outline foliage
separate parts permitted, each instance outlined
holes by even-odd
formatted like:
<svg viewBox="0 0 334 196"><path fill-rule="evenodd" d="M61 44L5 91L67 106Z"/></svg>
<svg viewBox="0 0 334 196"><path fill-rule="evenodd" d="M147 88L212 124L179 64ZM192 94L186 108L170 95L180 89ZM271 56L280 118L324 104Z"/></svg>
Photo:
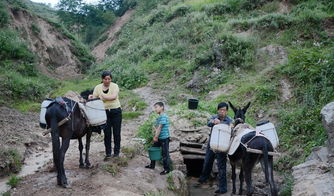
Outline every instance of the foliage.
<svg viewBox="0 0 334 196"><path fill-rule="evenodd" d="M90 53L88 49L82 44L76 40L71 40L72 47L70 48L72 52L80 61L81 62L80 67L81 71L86 72L89 67L95 60L95 59Z"/></svg>
<svg viewBox="0 0 334 196"><path fill-rule="evenodd" d="M134 119L139 117L139 116L143 114L143 112L135 111L133 112L123 112L122 115L123 119L128 120Z"/></svg>
<svg viewBox="0 0 334 196"><path fill-rule="evenodd" d="M153 140L154 132L153 128L155 121L155 120L157 117L157 115L155 114L151 114L147 120L139 127L139 130L137 135L142 138L145 139L145 147L147 148L152 145L151 144Z"/></svg>
<svg viewBox="0 0 334 196"><path fill-rule="evenodd" d="M168 175L167 173L167 178L168 188L169 190L174 191L176 190L174 183L173 177L173 173L169 173Z"/></svg>
<svg viewBox="0 0 334 196"><path fill-rule="evenodd" d="M294 165L304 160L311 151L313 147L321 145L325 142L326 134L321 122L320 111L323 106L334 99L334 89L332 85L334 81L332 77L334 73L334 62L332 56L332 50L313 47L314 48L296 49L291 49L289 57L289 63L277 70L282 74L288 76L295 86L294 94L296 97L296 101L298 104L286 106L279 114L279 118L282 123L279 134L281 139L282 150L290 152L288 154L280 159L281 164L276 167L283 168L290 168ZM294 157L300 157L297 159Z"/></svg>
<svg viewBox="0 0 334 196"><path fill-rule="evenodd" d="M334 53L332 48L320 48L318 47L306 48L300 49L302 48L294 49L290 50L289 60L288 64L282 66L281 73L288 76L294 83L297 88L296 94L300 103L311 107L318 104L326 103L330 101L334 98L334 89L333 85L334 81L333 74L334 76L334 61L333 57Z"/></svg>
<svg viewBox="0 0 334 196"><path fill-rule="evenodd" d="M108 163L101 166L101 168L105 171L109 172L112 176L116 176L121 170L122 167L126 167L128 164L129 158L127 157L116 157L115 159L114 157L112 163Z"/></svg>
<svg viewBox="0 0 334 196"><path fill-rule="evenodd" d="M284 184L282 188L279 193L279 196L291 196L294 183L294 180L292 175L291 173L289 174L285 174L284 179Z"/></svg>
<svg viewBox="0 0 334 196"><path fill-rule="evenodd" d="M5 29L0 31L0 60L9 59L15 60L16 59L20 59L27 62L32 62L34 61L34 57L32 53L28 50L27 45L21 40L20 40L18 35L15 31L7 29Z"/></svg>
<svg viewBox="0 0 334 196"><path fill-rule="evenodd" d="M18 151L15 149L1 149L0 152L0 160L3 164L4 163L0 168L0 176L2 176L7 175L12 173L16 173L20 171L22 166L22 158Z"/></svg>
<svg viewBox="0 0 334 196"><path fill-rule="evenodd" d="M37 35L39 34L41 30L40 29L38 25L34 23L32 23L31 28L32 32Z"/></svg>
<svg viewBox="0 0 334 196"><path fill-rule="evenodd" d="M105 64L107 65L101 66L96 70L94 70L94 75L96 75L104 70L111 70L113 77L113 81L119 85L120 87L128 89L133 89L144 85L147 83L148 79L145 73L141 70L134 68L126 68L126 66L119 66L123 64L122 63L118 64L114 64L110 65L109 63Z"/></svg>
<svg viewBox="0 0 334 196"><path fill-rule="evenodd" d="M9 17L7 9L4 3L2 2L0 2L0 28L5 27L8 25L9 21Z"/></svg>
<svg viewBox="0 0 334 196"><path fill-rule="evenodd" d="M240 20L234 21L232 22L232 26L236 27L242 30L247 30L252 27L259 30L265 29L266 30L272 30L283 29L287 28L293 24L293 19L289 16L281 14L273 13L269 13L271 14L264 15L257 18L255 18L248 20Z"/></svg>
<svg viewBox="0 0 334 196"><path fill-rule="evenodd" d="M0 85L0 89L5 89L0 99L12 102L23 98L28 101L35 101L39 100L49 91L50 91L53 85L53 80L49 79L45 76L40 76L35 66L35 56L29 51L27 46L25 42L21 40L16 32L12 30L7 29L3 29L0 33L0 57L1 61L0 63L1 67L0 68L1 72L0 77L2 81Z"/></svg>
<svg viewBox="0 0 334 196"><path fill-rule="evenodd" d="M7 184L13 188L16 188L18 183L22 180L21 178L14 175L12 175L7 183Z"/></svg>
<svg viewBox="0 0 334 196"><path fill-rule="evenodd" d="M254 53L253 46L251 42L249 41L243 40L240 38L234 37L229 35L223 34L224 35L220 35L218 40L220 49L221 49L222 53L225 58L223 60L228 66L235 67L249 68L252 64Z"/></svg>

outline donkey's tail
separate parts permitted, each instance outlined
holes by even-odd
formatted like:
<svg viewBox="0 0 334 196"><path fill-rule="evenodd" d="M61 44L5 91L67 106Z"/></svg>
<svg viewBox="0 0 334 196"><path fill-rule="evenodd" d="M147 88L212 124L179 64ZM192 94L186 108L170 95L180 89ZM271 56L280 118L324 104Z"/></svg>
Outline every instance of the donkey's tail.
<svg viewBox="0 0 334 196"><path fill-rule="evenodd" d="M268 144L266 143L264 143L263 150L264 167L264 170L266 182L269 182L269 175L268 171L269 173L268 166L268 161L269 163L268 158Z"/></svg>
<svg viewBox="0 0 334 196"><path fill-rule="evenodd" d="M58 124L56 116L51 116L50 125L51 123L51 129L52 145L53 157L54 165L57 170L58 171L60 150L60 144L59 133Z"/></svg>

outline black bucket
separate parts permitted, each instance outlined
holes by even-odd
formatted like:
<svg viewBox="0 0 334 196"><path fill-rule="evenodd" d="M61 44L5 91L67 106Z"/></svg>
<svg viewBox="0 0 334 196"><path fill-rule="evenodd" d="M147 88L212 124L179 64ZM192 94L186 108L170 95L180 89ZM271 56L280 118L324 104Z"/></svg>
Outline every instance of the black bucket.
<svg viewBox="0 0 334 196"><path fill-rule="evenodd" d="M199 100L197 99L188 99L188 108L191 109L197 109L198 107Z"/></svg>

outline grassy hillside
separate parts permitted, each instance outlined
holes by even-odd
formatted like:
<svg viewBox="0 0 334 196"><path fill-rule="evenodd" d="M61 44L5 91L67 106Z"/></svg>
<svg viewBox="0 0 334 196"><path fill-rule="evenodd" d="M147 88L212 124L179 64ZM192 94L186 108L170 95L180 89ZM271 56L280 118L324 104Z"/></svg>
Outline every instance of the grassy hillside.
<svg viewBox="0 0 334 196"><path fill-rule="evenodd" d="M186 108L184 94L200 98L200 111L214 112L218 102L228 100L241 107L251 100L252 104L247 115L247 121L253 125L260 119L267 118L275 121L280 139L280 151L285 153L275 163L275 170L289 175L293 166L303 161L310 153L313 147L324 144L326 137L319 114L322 107L327 103L334 100L334 3L330 0L290 0L286 1L268 0L138 0L134 17L121 31L113 45L108 51L109 56L103 63L94 65L88 72L88 78L84 80L68 81L56 81L41 75L35 68L35 56L29 51L25 42L20 39L17 32L9 28L10 20L6 9L7 1L0 3L0 81L0 89L5 95L0 97L0 103L6 103L13 99L12 103L24 110L32 106L38 109L38 105L30 102L39 102L44 95L61 96L68 90L85 90L99 83L99 75L102 70L109 69L113 71L114 80L122 87L121 95L129 118L139 115L146 104L129 90L145 85L150 81L154 87L166 92L168 104L181 108ZM279 56L274 52L262 52L267 48L280 48L286 56L287 61L278 61ZM78 55L89 62L89 56L84 48L78 47ZM217 91L218 97L204 101L210 91ZM282 195L289 194L291 180L287 180ZM57 22L53 23L67 36L73 36ZM15 0L10 5L22 9L21 1ZM291 92L292 96L287 99L282 98L284 90ZM292 87L285 89L282 82L288 82ZM82 45L77 40L76 45Z"/></svg>
<svg viewBox="0 0 334 196"><path fill-rule="evenodd" d="M302 162L314 146L323 145L326 137L319 115L321 108L327 103L334 100L334 55L333 51L334 43L334 2L327 0L318 1L312 0L271 1L261 0L168 0L164 1L138 1L135 16L123 29L114 45L108 51L110 56L103 64L95 66L92 70L92 76L105 69L111 69L117 77L117 82L127 88L134 88L145 84L150 78L153 82L155 87L168 91L167 97L170 105L186 102L179 94L191 94L203 100L209 92L219 89L226 89L220 96L208 102L201 101L200 109L214 113L217 102L230 100L237 105L243 105L252 100L252 105L247 117L250 123L255 124L261 113L276 121L281 144L279 151L287 152L276 162L275 166L278 171L287 172L295 165ZM281 64L269 64L275 57L269 55L261 56L258 51L265 46L275 46L283 48L287 53L288 62ZM288 81L291 85L292 97L287 100L282 100L282 80Z"/></svg>
<svg viewBox="0 0 334 196"><path fill-rule="evenodd" d="M1 104L13 105L23 110L28 110L32 107L36 107L35 102L39 102L52 91L57 88L59 81L49 78L41 74L39 70L37 70L38 57L29 50L27 41L22 38L22 32L18 29L12 28L12 20L9 13L9 9L14 10L25 10L33 16L40 13L35 13L36 9L42 9L41 7L34 4L19 0L10 0L0 2L0 70L0 79L1 81L0 88L3 95L0 99ZM71 50L77 57L81 63L80 68L84 72L91 65L94 59L83 44L79 42L77 38L68 32L66 29L51 18L42 17L50 23L53 27L66 37L68 38L72 45ZM34 32L38 32L40 27L35 27Z"/></svg>

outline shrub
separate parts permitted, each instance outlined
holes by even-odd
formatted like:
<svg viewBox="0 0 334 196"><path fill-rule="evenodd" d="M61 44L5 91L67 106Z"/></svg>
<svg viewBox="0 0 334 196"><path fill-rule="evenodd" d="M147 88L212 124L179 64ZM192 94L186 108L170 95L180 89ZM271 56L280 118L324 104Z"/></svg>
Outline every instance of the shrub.
<svg viewBox="0 0 334 196"><path fill-rule="evenodd" d="M148 80L145 74L141 71L137 70L133 68L129 68L131 69L113 69L113 78L116 83L122 87L126 88L127 89L133 89L141 86L145 84L147 81Z"/></svg>
<svg viewBox="0 0 334 196"><path fill-rule="evenodd" d="M16 173L20 171L22 166L22 158L18 151L15 149L1 149L0 152L0 176L8 175L8 174L12 173Z"/></svg>
<svg viewBox="0 0 334 196"><path fill-rule="evenodd" d="M153 114L149 116L148 120L145 121L139 128L138 134L137 135L142 138L145 139L145 147L147 148L152 145L151 144L153 140L154 133L153 132L153 128L155 121L155 120L157 116L156 114Z"/></svg>
<svg viewBox="0 0 334 196"><path fill-rule="evenodd" d="M38 36L38 35L40 32L41 31L39 27L36 23L32 23L31 28L31 29L34 34Z"/></svg>
<svg viewBox="0 0 334 196"><path fill-rule="evenodd" d="M14 175L12 175L7 183L7 184L13 188L16 188L18 183L22 180L21 178Z"/></svg>
<svg viewBox="0 0 334 196"><path fill-rule="evenodd" d="M9 19L9 17L7 9L1 1L0 4L0 28L2 28L8 25L10 17Z"/></svg>
<svg viewBox="0 0 334 196"><path fill-rule="evenodd" d="M17 59L23 60L27 62L33 62L35 58L33 54L29 51L27 45L21 40L20 40L18 35L15 31L7 29L0 31L0 58L1 60L8 59L18 60Z"/></svg>
<svg viewBox="0 0 334 196"><path fill-rule="evenodd" d="M274 13L275 14L269 14L252 19L248 20L241 20L232 22L232 26L236 27L243 30L247 30L251 28L254 28L260 30L271 30L284 29L288 27L294 23L294 19L291 17L286 15Z"/></svg>
<svg viewBox="0 0 334 196"><path fill-rule="evenodd" d="M256 92L256 100L257 100L262 104L266 104L278 98L279 94L278 88L277 84L273 83L265 82L263 83L265 84L257 86L255 90Z"/></svg>
<svg viewBox="0 0 334 196"><path fill-rule="evenodd" d="M81 63L80 70L85 73L90 66L95 60L95 59L90 53L87 48L78 41L76 40L71 40L72 47L70 48L72 53L79 59L82 64Z"/></svg>
<svg viewBox="0 0 334 196"><path fill-rule="evenodd" d="M54 82L50 79L46 78L46 76L33 77L25 76L24 76L17 72L13 71L4 71L2 77L5 78L4 82L0 85L4 87L9 91L6 91L7 95L6 94L5 98L10 99L15 99L15 100L19 99L32 100L36 101L41 99L46 93L51 91L54 84Z"/></svg>
<svg viewBox="0 0 334 196"><path fill-rule="evenodd" d="M236 67L247 68L252 66L253 62L254 51L254 47L252 43L249 41L244 40L240 38L232 36L232 35L223 34L219 36L217 41L219 45L219 47L223 55L223 59L222 59L225 63L226 64L231 67Z"/></svg>
<svg viewBox="0 0 334 196"><path fill-rule="evenodd" d="M301 49L300 48L289 50L289 63L281 67L279 71L283 74L288 76L293 82L297 86L296 94L300 103L305 104L309 106L313 106L317 103L326 103L330 101L334 98L334 89L333 85L334 81L334 70L333 49L323 49L316 47L311 48Z"/></svg>

